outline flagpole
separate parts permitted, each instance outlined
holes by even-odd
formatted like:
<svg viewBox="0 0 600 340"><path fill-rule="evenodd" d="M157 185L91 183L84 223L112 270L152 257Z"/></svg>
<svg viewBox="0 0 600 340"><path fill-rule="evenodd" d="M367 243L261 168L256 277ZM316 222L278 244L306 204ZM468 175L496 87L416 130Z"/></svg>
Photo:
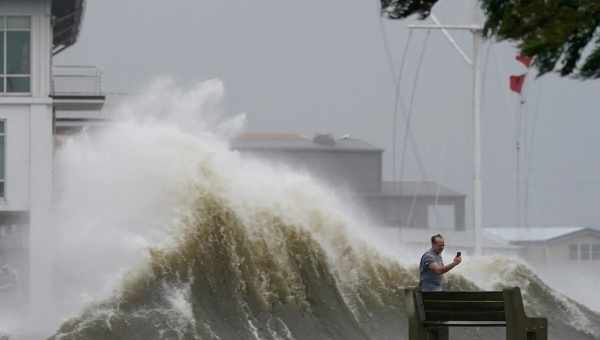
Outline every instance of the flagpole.
<svg viewBox="0 0 600 340"><path fill-rule="evenodd" d="M473 75L472 86L473 84L472 92L473 96L472 101L473 131L473 166L474 164L472 203L474 244L474 255L478 256L482 254L482 202L481 163L481 86L481 72L480 49L483 38L483 28L479 25L442 25L438 23L437 25L409 25L408 29L424 29L429 30L434 29L443 30L455 30L470 31L473 35L473 55L470 63L466 59L464 60L472 66ZM459 49L458 45L452 45Z"/></svg>
<svg viewBox="0 0 600 340"><path fill-rule="evenodd" d="M521 152L522 144L521 142L523 130L523 96L522 92L519 92L517 116L516 123L517 127L516 142L516 185L516 225L519 230L522 226L522 210L521 212L522 204L521 173Z"/></svg>
<svg viewBox="0 0 600 340"><path fill-rule="evenodd" d="M515 184L515 205L516 225L518 229L522 228L523 224L528 225L527 211L528 189L526 189L525 198L522 197L523 193L522 183L523 177L521 174L521 166L522 154L526 155L523 161L527 162L527 118L524 112L525 98L523 91L525 81L528 74L531 62L531 58L520 54L515 58L528 69L527 73L519 75L512 75L510 78L510 89L514 92L518 93L519 97L518 107L515 114L515 123L516 127L515 140L516 167ZM525 188L528 188L528 174L526 174L525 183ZM525 212L521 211L524 204Z"/></svg>
<svg viewBox="0 0 600 340"><path fill-rule="evenodd" d="M473 213L474 235L475 240L474 255L478 256L482 254L482 247L481 243L482 233L482 197L481 174L481 92L481 82L480 49L482 38L482 28L472 29L473 39L473 100L473 132L474 130L473 143L474 172L473 183Z"/></svg>

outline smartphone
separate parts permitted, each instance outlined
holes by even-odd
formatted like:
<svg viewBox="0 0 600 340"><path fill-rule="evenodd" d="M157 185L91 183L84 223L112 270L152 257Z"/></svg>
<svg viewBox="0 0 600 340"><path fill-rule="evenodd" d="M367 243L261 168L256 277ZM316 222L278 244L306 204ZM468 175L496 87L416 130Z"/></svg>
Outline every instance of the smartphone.
<svg viewBox="0 0 600 340"><path fill-rule="evenodd" d="M459 257L461 257L461 251L458 251L456 256Z"/></svg>

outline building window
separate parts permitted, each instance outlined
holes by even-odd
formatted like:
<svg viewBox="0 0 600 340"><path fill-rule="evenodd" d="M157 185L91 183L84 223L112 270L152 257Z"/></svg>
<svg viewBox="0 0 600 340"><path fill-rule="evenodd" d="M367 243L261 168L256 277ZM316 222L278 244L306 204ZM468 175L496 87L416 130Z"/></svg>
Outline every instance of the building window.
<svg viewBox="0 0 600 340"><path fill-rule="evenodd" d="M570 244L569 247L569 259L573 261L586 261L591 260L600 261L600 244Z"/></svg>
<svg viewBox="0 0 600 340"><path fill-rule="evenodd" d="M0 93L4 94L11 93L29 93L31 89L31 18L26 16L0 16Z"/></svg>
<svg viewBox="0 0 600 340"><path fill-rule="evenodd" d="M578 246L577 244L573 244L569 245L569 259L575 261L576 261L579 259Z"/></svg>
<svg viewBox="0 0 600 340"><path fill-rule="evenodd" d="M5 198L5 176L6 170L5 172L6 166L6 120L0 120L0 198Z"/></svg>
<svg viewBox="0 0 600 340"><path fill-rule="evenodd" d="M580 247L580 259L583 260L590 260L591 258L591 248L590 244L581 244Z"/></svg>
<svg viewBox="0 0 600 340"><path fill-rule="evenodd" d="M600 244L595 244L593 245L592 246L592 260L600 260Z"/></svg>

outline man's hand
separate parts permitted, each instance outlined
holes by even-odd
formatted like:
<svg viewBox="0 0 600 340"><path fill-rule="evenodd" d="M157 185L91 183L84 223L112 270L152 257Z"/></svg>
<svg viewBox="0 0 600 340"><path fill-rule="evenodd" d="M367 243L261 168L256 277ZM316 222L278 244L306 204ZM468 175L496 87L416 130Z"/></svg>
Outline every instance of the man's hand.
<svg viewBox="0 0 600 340"><path fill-rule="evenodd" d="M460 256L456 256L456 258L455 256L453 262L454 266L455 266L459 265L462 261L462 258Z"/></svg>

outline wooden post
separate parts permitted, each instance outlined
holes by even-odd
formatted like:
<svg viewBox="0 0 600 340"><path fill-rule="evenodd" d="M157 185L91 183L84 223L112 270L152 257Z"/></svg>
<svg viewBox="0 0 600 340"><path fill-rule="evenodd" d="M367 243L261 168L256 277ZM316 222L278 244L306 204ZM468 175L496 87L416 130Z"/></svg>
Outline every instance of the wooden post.
<svg viewBox="0 0 600 340"><path fill-rule="evenodd" d="M547 319L543 318L529 318L525 313L521 292L519 288L517 287L510 289L505 289L503 292L505 300L505 312L507 325L506 328L507 340L547 340L547 333L548 329L547 324Z"/></svg>
<svg viewBox="0 0 600 340"><path fill-rule="evenodd" d="M408 317L409 331L409 340L431 340L428 336L428 332L423 325L423 319L420 314L422 313L422 303L420 304L417 303L417 295L421 292L418 292L416 288L409 288L404 290L405 296L405 303Z"/></svg>
<svg viewBox="0 0 600 340"><path fill-rule="evenodd" d="M433 329L428 329L428 339L433 340L449 340L449 328L447 327L439 326L441 327L431 328Z"/></svg>

